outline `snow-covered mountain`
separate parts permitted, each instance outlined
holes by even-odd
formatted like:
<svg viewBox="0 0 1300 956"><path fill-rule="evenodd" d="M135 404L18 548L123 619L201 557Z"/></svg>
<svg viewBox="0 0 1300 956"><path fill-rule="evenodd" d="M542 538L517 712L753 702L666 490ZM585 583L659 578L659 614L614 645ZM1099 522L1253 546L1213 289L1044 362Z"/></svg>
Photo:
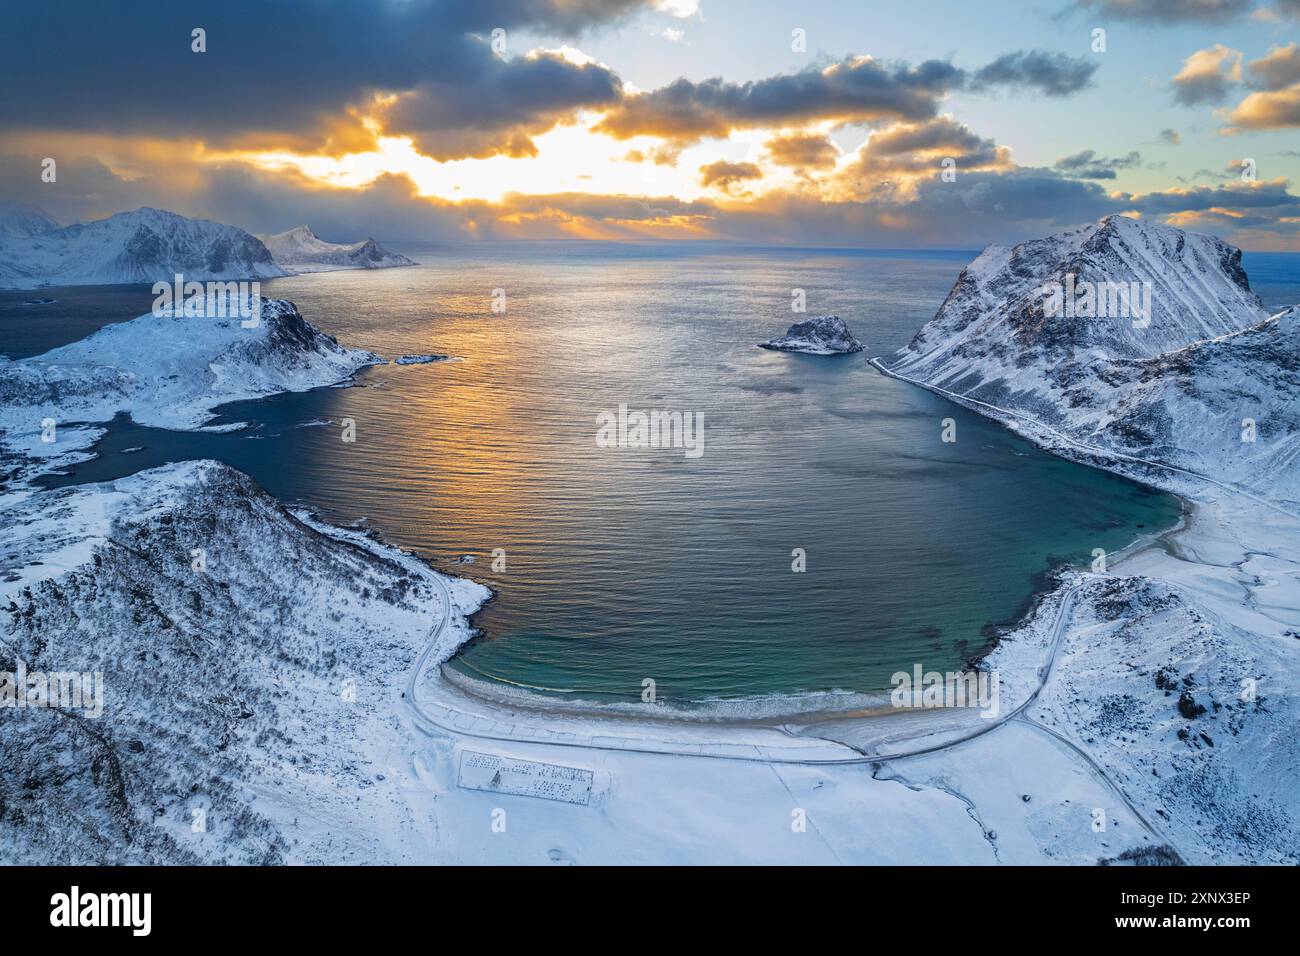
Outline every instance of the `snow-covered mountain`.
<svg viewBox="0 0 1300 956"><path fill-rule="evenodd" d="M481 584L439 576L420 560L367 538L287 511L246 475L215 461L172 464L111 482L10 497L0 509L0 671L102 673L102 714L39 705L0 709L0 860L33 863L334 863L414 862L432 855L439 828L403 809L392 768L412 763L395 732L404 703L394 686L430 639L431 626L450 610L457 643L470 636L464 618L490 595Z"/></svg>
<svg viewBox="0 0 1300 956"><path fill-rule="evenodd" d="M1237 250L1215 238L1112 215L1097 224L1010 248L990 247L963 271L939 311L905 349L883 363L889 371L941 391L1069 456L1088 458L1089 449L1140 459L1151 459L1231 482L1270 498L1298 500L1300 489L1295 463L1300 425L1300 335L1294 308L1271 318L1250 288ZM1098 317L1063 313L1044 291L1054 284L1073 289L1150 288L1149 310L1140 315ZM1106 465L1148 479L1153 473L1139 462L1110 459Z"/></svg>
<svg viewBox="0 0 1300 956"><path fill-rule="evenodd" d="M371 238L354 243L331 243L317 237L306 224L281 233L256 237L264 243L279 266L292 272L312 272L342 269L374 269L416 265L413 260L385 249Z"/></svg>
<svg viewBox="0 0 1300 956"><path fill-rule="evenodd" d="M285 275L261 241L242 229L209 221L190 219L171 212L146 207L93 222L43 230L31 216L9 217L10 226L0 233L0 288L36 288L44 286L169 282L179 273L188 281L272 278Z"/></svg>
<svg viewBox="0 0 1300 956"><path fill-rule="evenodd" d="M213 408L223 403L287 391L300 391L344 381L362 367L384 362L372 353L345 347L304 320L292 302L263 299L257 323L237 317L215 318L147 314L131 321L109 325L85 339L34 357L13 361L0 357L0 446L19 458L76 461L99 434L85 423L104 423L123 411L142 424L177 429L197 428L211 417ZM55 422L54 441L42 441L46 420ZM23 471L10 463L13 476Z"/></svg>
<svg viewBox="0 0 1300 956"><path fill-rule="evenodd" d="M38 207L28 204L10 201L0 201L0 240L7 238L23 239L60 229L59 224Z"/></svg>

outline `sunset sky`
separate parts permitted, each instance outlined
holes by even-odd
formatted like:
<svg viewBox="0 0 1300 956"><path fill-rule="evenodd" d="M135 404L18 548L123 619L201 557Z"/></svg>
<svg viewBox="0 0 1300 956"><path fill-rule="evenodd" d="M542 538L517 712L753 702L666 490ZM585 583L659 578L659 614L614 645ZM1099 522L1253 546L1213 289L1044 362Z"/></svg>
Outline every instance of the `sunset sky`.
<svg viewBox="0 0 1300 956"><path fill-rule="evenodd" d="M1300 249L1300 0L985 0L979 3L914 0L533 0L325 2L321 0L226 0L199 14L164 3L94 1L9 5L0 44L0 197L36 204L66 224L148 204L268 233L307 222L329 239L448 240L487 238L700 239L827 246L964 248L1037 235L1124 211L1219 235L1249 249ZM57 182L41 182L41 160L57 159ZM206 52L192 51L193 29L206 30ZM944 158L955 160L952 182L942 176ZM1244 159L1254 160L1255 178L1241 177Z"/></svg>

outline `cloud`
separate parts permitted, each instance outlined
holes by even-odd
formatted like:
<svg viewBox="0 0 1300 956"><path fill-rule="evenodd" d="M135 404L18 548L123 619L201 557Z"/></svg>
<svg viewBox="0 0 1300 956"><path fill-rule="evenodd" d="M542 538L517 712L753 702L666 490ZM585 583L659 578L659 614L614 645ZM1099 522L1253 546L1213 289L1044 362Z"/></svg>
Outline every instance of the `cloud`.
<svg viewBox="0 0 1300 956"><path fill-rule="evenodd" d="M763 175L762 171L756 164L749 162L732 162L723 159L700 167L700 183L707 188L716 188L729 192L745 181L760 179Z"/></svg>
<svg viewBox="0 0 1300 956"><path fill-rule="evenodd" d="M1255 88L1270 91L1280 90L1300 82L1300 47L1294 41L1284 47L1273 47L1266 56L1249 62L1247 69L1250 84Z"/></svg>
<svg viewBox="0 0 1300 956"><path fill-rule="evenodd" d="M1184 105L1222 102L1227 96L1232 86L1242 81L1242 53L1219 43L1212 47L1194 52L1185 60L1182 68L1172 81L1176 100Z"/></svg>
<svg viewBox="0 0 1300 956"><path fill-rule="evenodd" d="M1088 149L1072 155L1060 158L1054 163L1054 168L1074 178L1098 180L1116 178L1117 171L1141 165L1141 154L1133 150L1124 157L1110 158L1098 156L1094 150Z"/></svg>
<svg viewBox="0 0 1300 956"><path fill-rule="evenodd" d="M1159 214L1172 214L1190 212L1201 212L1214 209L1239 210L1274 210L1281 214L1295 216L1300 209L1300 198L1291 194L1285 180L1279 179L1268 181L1243 182L1239 180L1221 185L1180 188L1123 196L1126 207L1146 213Z"/></svg>
<svg viewBox="0 0 1300 956"><path fill-rule="evenodd" d="M998 59L976 71L971 80L971 88L977 91L998 87L1008 87L1036 91L1048 96L1059 97L1068 96L1087 87L1099 66L1096 62L1059 53L1039 50L1023 50L1002 55Z"/></svg>
<svg viewBox="0 0 1300 956"><path fill-rule="evenodd" d="M576 62L560 52L540 50L507 61L488 55L467 58L466 68L451 78L432 79L401 95L378 111L386 129L409 135L423 153L439 160L467 157L482 157L503 151L511 155L534 155L536 151L530 137L571 118L576 110L610 106L622 96L622 82L608 67L592 62Z"/></svg>
<svg viewBox="0 0 1300 956"><path fill-rule="evenodd" d="M961 177L976 171L1011 171L1014 167L1009 150L998 146L994 140L979 136L963 124L945 116L917 124L901 123L873 133L868 140L826 185L826 196L838 200L889 199L902 203L914 197L926 181L940 178L946 169Z"/></svg>
<svg viewBox="0 0 1300 956"><path fill-rule="evenodd" d="M1246 69L1248 84L1256 90L1248 95L1228 114L1229 127L1225 128L1224 133L1234 134L1244 130L1269 130L1300 127L1300 48L1294 41L1284 47L1273 47L1266 56L1249 62Z"/></svg>
<svg viewBox="0 0 1300 956"><path fill-rule="evenodd" d="M1274 92L1255 92L1248 95L1228 116L1229 123L1236 124L1227 131L1234 132L1238 129L1265 130L1300 127L1300 84L1288 89Z"/></svg>
<svg viewBox="0 0 1300 956"><path fill-rule="evenodd" d="M1245 15L1251 10L1254 0L1078 0L1077 6L1086 10L1121 19L1135 20L1159 24L1187 22L1218 23L1229 21Z"/></svg>
<svg viewBox="0 0 1300 956"><path fill-rule="evenodd" d="M765 144L769 160L774 164L802 170L820 170L833 167L837 162L840 152L833 140L826 133L796 132L788 134L779 134L769 139Z"/></svg>
<svg viewBox="0 0 1300 956"><path fill-rule="evenodd" d="M1180 145L1182 141L1182 136L1178 131L1172 128L1164 128L1158 135L1160 142L1169 145Z"/></svg>
<svg viewBox="0 0 1300 956"><path fill-rule="evenodd" d="M685 19L696 15L699 11L699 0L653 0L653 5L656 10L674 17Z"/></svg>
<svg viewBox="0 0 1300 956"><path fill-rule="evenodd" d="M1255 18L1267 22L1272 22L1282 20L1300 20L1300 0L1274 0L1271 6L1262 7L1255 12Z"/></svg>
<svg viewBox="0 0 1300 956"><path fill-rule="evenodd" d="M609 70L559 59L527 58L515 35L555 32L569 35L620 21L648 4L648 0L405 0L367 5L296 0L234 0L206 6L200 17L183 5L66 0L57 4L37 4L7 22L0 36L0 112L7 128L97 131L301 149L350 149L372 136L360 120L379 97L400 96L389 122L409 121L413 134L448 154L462 141L466 155L478 155L495 136L504 151L520 151L523 136L540 131L568 112L608 101L619 85ZM504 29L505 56L497 56L485 40L497 28ZM191 51L191 30L198 24L206 31L207 52ZM471 131L465 112L472 104L481 111L482 128ZM438 138L429 123L448 114L453 126Z"/></svg>
<svg viewBox="0 0 1300 956"><path fill-rule="evenodd" d="M816 122L875 123L903 120L924 121L937 116L939 100L954 90L966 88L979 92L997 89L1022 89L1063 97L1087 86L1098 65L1083 59L1037 50L1009 53L971 74L949 62L931 59L914 66L904 63L890 63L868 56L849 57L831 65L737 84L717 77L698 82L683 77L657 90L628 95L595 129L624 140L639 135L652 135L686 144L708 137L727 137L733 130L803 126Z"/></svg>
<svg viewBox="0 0 1300 956"><path fill-rule="evenodd" d="M783 74L756 81L732 83L717 77L697 82L682 77L660 89L630 96L607 114L595 130L623 139L639 135L654 135L684 143L707 137L725 137L734 129L797 126L817 121L870 122L886 119L925 119L936 115L938 98L962 83L963 72L946 62L931 59L914 67L904 64L890 64L865 56L849 58L822 69L810 68L794 74Z"/></svg>

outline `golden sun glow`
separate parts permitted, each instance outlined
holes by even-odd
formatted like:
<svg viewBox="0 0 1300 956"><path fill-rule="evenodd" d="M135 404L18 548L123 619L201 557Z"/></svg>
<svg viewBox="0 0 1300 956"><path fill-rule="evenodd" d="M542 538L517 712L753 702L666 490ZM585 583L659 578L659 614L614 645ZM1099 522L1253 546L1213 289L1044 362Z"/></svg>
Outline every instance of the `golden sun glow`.
<svg viewBox="0 0 1300 956"><path fill-rule="evenodd" d="M587 112L571 125L560 125L533 138L538 153L531 156L498 156L439 161L420 153L409 136L379 136L377 150L332 156L280 151L214 151L207 154L208 161L241 161L272 171L293 170L325 186L360 189L386 174L406 174L415 185L420 196L452 201L498 202L509 194L550 195L570 193L610 196L671 196L687 202L720 193L701 184L699 167L720 160L757 163L763 170L762 179L745 183L743 188L727 194L734 202L754 198L778 188L790 188L799 184L792 172L766 161L763 144L779 131L763 129L735 131L725 143L716 141L682 149L675 164L657 163L650 158L663 141L650 135L621 140L593 131L603 116Z"/></svg>

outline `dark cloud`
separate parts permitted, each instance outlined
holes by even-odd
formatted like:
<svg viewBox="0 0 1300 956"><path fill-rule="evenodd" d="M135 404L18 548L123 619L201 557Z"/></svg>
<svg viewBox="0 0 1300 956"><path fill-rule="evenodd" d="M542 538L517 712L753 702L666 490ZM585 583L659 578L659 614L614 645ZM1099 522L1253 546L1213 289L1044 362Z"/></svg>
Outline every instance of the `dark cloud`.
<svg viewBox="0 0 1300 956"><path fill-rule="evenodd" d="M1160 131L1159 136L1159 140L1163 143L1169 145L1180 145L1182 141L1182 136L1178 131L1172 128L1167 128Z"/></svg>
<svg viewBox="0 0 1300 956"><path fill-rule="evenodd" d="M963 72L946 61L930 60L913 67L905 64L888 64L868 57L849 58L824 69L809 68L798 73L779 75L756 81L734 84L717 77L699 82L681 78L655 91L629 97L607 115L597 129L623 139L645 134L686 142L706 137L725 137L733 129L800 125L818 120L869 122L885 119L928 119L937 113L937 99L962 83Z"/></svg>
<svg viewBox="0 0 1300 956"><path fill-rule="evenodd" d="M1116 179L1117 171L1141 165L1141 154L1136 151L1129 152L1126 157L1110 158L1098 156L1094 150L1088 149L1075 154L1058 159L1054 165L1055 169L1075 178L1099 180L1104 179Z"/></svg>
<svg viewBox="0 0 1300 956"><path fill-rule="evenodd" d="M1135 20L1159 24L1186 22L1216 23L1228 21L1248 14L1255 0L1077 0L1078 7L1119 19ZM1283 2L1297 2L1297 0L1283 0Z"/></svg>
<svg viewBox="0 0 1300 956"><path fill-rule="evenodd" d="M408 118L426 140L431 132L423 123L439 114L429 97L447 97L482 110L482 135L471 140L476 149L497 122L506 143L522 128L537 132L566 109L608 100L617 83L610 73L564 62L516 62L512 31L572 33L618 20L649 0L390 0L364 5L297 0L229 0L197 10L188 5L159 2L103 3L98 0L63 0L57 3L8 5L0 38L0 112L9 128L92 130L163 138L187 137L213 142L316 139L339 135L338 121L350 108L367 105L375 93L411 93ZM507 59L498 58L484 40L496 28L506 29ZM191 29L206 29L207 53L191 52ZM464 116L449 135L465 137ZM523 106L506 101L527 91ZM525 115L529 104L537 106L537 116Z"/></svg>
<svg viewBox="0 0 1300 956"><path fill-rule="evenodd" d="M1030 90L1054 97L1068 96L1087 87L1099 66L1096 61L1040 50L1023 50L1006 54L976 71L971 79L971 88L977 91L994 88L1008 88Z"/></svg>
<svg viewBox="0 0 1300 956"><path fill-rule="evenodd" d="M971 75L948 61L928 60L914 66L904 63L889 63L869 57L851 57L824 68L811 67L794 74L784 74L737 84L716 77L699 82L681 78L657 90L629 97L607 115L597 129L619 138L651 134L686 144L707 137L725 137L734 129L804 125L816 121L875 123L886 121L924 121L937 116L939 101L950 92L964 88L980 91L999 89L1032 90L1051 96L1066 96L1087 86L1098 65L1090 61L1038 50L1010 52Z"/></svg>
<svg viewBox="0 0 1300 956"><path fill-rule="evenodd" d="M1125 207L1146 213L1163 214L1204 211L1213 209L1250 210L1270 209L1294 218L1300 206L1300 197L1291 195L1284 181L1244 183L1239 181L1216 186L1201 186L1184 189L1174 189L1124 197Z"/></svg>
<svg viewBox="0 0 1300 956"><path fill-rule="evenodd" d="M609 68L596 64L575 64L555 53L538 53L506 61L490 55L471 59L472 71L463 71L453 79L444 78L428 81L402 96L382 113L386 126L409 134L423 153L440 160L505 152L515 155L533 155L536 151L529 137L569 118L575 109L605 107L617 102L622 92L622 82Z"/></svg>

